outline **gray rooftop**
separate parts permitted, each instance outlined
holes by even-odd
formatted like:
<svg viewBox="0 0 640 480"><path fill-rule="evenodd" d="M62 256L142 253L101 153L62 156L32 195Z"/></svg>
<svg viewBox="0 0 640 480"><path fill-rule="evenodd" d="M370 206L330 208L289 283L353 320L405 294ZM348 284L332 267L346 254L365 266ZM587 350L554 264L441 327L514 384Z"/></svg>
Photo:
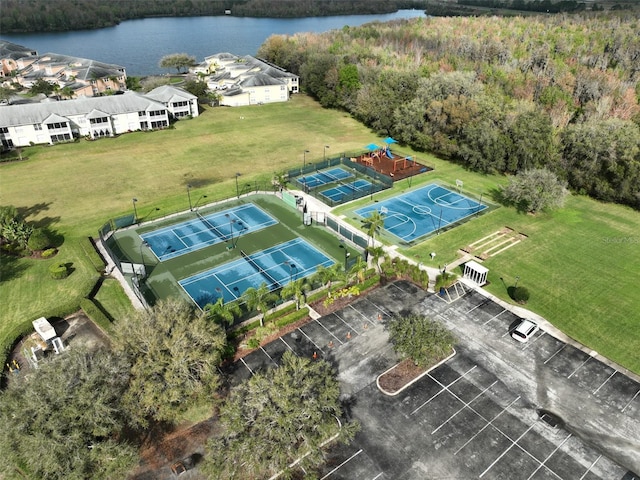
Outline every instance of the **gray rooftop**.
<svg viewBox="0 0 640 480"><path fill-rule="evenodd" d="M59 102L41 103L21 105L13 105L0 107L0 127L6 127L19 125L40 124L51 115L59 115L64 117L84 115L95 110L113 115L131 112L146 111L151 109L158 110L165 110L165 105L134 92L128 92L122 95L118 95L102 97L91 97Z"/></svg>

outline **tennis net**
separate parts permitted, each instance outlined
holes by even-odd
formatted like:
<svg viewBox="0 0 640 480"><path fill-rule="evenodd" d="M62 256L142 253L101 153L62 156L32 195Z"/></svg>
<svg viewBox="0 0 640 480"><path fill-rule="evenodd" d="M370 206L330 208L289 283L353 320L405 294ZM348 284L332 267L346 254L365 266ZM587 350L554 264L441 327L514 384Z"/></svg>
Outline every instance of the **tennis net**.
<svg viewBox="0 0 640 480"><path fill-rule="evenodd" d="M196 214L203 223L217 236L224 241L227 241L227 236L221 232L203 216L198 212L196 210Z"/></svg>
<svg viewBox="0 0 640 480"><path fill-rule="evenodd" d="M249 256L242 250L240 250L241 256L255 269L268 280L272 284L274 289L280 288L281 284L274 278L263 269Z"/></svg>

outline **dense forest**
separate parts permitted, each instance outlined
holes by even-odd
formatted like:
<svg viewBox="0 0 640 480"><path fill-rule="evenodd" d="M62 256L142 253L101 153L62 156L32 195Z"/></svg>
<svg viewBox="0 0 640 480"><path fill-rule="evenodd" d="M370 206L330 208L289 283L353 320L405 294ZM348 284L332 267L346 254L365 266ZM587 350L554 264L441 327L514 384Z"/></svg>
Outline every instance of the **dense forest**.
<svg viewBox="0 0 640 480"><path fill-rule="evenodd" d="M606 201L624 203L640 210L640 39L637 18L602 14L596 15L521 17L458 17L403 20L352 27L325 33L270 37L261 48L258 55L300 75L303 87L326 107L344 109L382 136L389 135L416 149L435 153L477 171L513 174L526 169L546 167L565 179L573 190Z"/></svg>
<svg viewBox="0 0 640 480"><path fill-rule="evenodd" d="M232 16L272 17L298 17L361 14L390 13L402 8L423 8L426 0L237 0L123 0L106 2L97 0L0 0L0 33L63 31L100 28L115 25L125 20L159 16L175 17L184 16L216 16L225 14L225 10L230 10Z"/></svg>

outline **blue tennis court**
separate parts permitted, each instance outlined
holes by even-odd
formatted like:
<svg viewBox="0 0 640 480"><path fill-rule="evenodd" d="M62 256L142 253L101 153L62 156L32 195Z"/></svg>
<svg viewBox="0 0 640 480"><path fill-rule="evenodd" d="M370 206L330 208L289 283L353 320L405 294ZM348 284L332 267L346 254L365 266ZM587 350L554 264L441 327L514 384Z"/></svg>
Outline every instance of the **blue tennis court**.
<svg viewBox="0 0 640 480"><path fill-rule="evenodd" d="M339 202L343 201L344 197L352 196L356 192L364 192L369 193L372 189L372 185L370 181L359 179L352 182L339 185L321 192L323 196L335 202Z"/></svg>
<svg viewBox="0 0 640 480"><path fill-rule="evenodd" d="M237 300L249 287L258 288L265 282L270 290L276 290L295 280L309 276L315 273L319 265L328 267L336 263L322 252L314 247L304 240L298 238L246 256L242 253L242 258L213 268L206 271L179 281L180 285L197 305L202 308L209 303L215 303L221 296L226 302Z"/></svg>
<svg viewBox="0 0 640 480"><path fill-rule="evenodd" d="M337 182L353 177L353 174L341 168L331 168L333 169L318 171L314 174L312 174L297 178L297 182L308 188L315 188L323 185Z"/></svg>
<svg viewBox="0 0 640 480"><path fill-rule="evenodd" d="M488 207L461 194L435 184L430 184L424 187L357 210L354 212L365 219L376 209L384 215L384 228L390 233L404 241L409 242L413 241L479 212Z"/></svg>
<svg viewBox="0 0 640 480"><path fill-rule="evenodd" d="M162 261L204 248L211 245L232 240L247 233L254 232L278 223L275 219L255 205L251 203L203 216L196 212L196 218L163 228L141 235L142 240L146 242L157 258Z"/></svg>

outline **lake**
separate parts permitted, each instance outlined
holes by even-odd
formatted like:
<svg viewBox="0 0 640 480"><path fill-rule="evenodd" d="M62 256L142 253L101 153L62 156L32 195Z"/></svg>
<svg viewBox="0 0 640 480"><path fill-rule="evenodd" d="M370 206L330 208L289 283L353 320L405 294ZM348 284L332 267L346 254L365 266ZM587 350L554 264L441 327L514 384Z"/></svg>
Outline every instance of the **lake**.
<svg viewBox="0 0 640 480"><path fill-rule="evenodd" d="M97 61L125 66L128 76L140 76L170 73L157 65L164 55L174 53L187 53L200 62L207 56L221 52L227 52L239 55L255 55L261 44L272 34L292 34L300 32L310 32L319 33L348 26L358 26L369 22L424 17L424 12L420 10L401 10L392 14L370 15L358 15L285 19L222 16L208 17L151 18L125 21L115 27L67 32L24 34L2 34L0 38L36 50L40 55L49 52L97 60Z"/></svg>

